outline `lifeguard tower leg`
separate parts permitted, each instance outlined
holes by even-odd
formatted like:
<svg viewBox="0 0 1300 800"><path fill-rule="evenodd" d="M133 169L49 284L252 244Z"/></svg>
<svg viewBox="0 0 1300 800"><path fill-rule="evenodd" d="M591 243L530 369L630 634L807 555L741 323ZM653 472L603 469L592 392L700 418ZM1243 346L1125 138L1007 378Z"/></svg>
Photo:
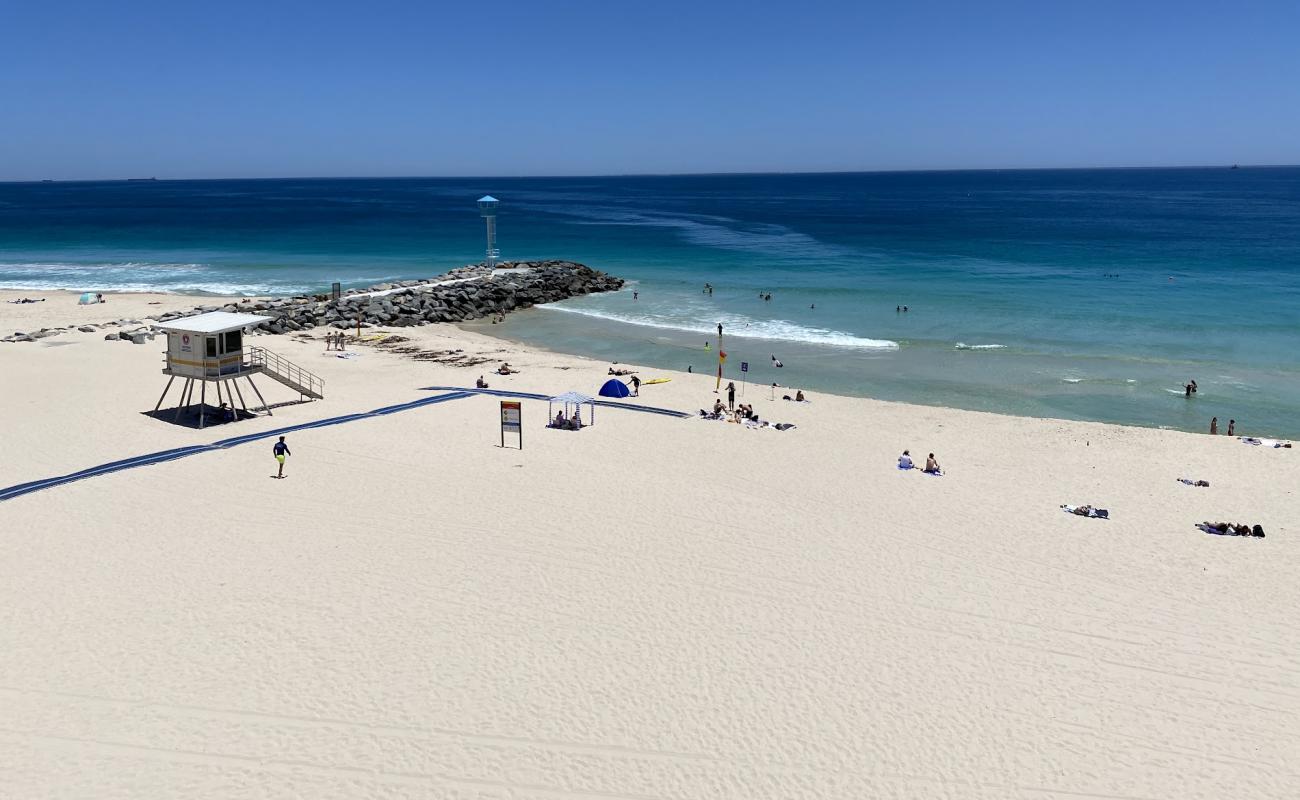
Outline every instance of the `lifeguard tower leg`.
<svg viewBox="0 0 1300 800"><path fill-rule="evenodd" d="M201 430L204 426L205 413L206 380L203 380L200 387L201 392L200 399L200 406L199 427Z"/></svg>
<svg viewBox="0 0 1300 800"><path fill-rule="evenodd" d="M272 412L257 388L251 379L251 375L246 377L257 396L268 416L273 416Z"/></svg>
<svg viewBox="0 0 1300 800"><path fill-rule="evenodd" d="M181 389L181 400L177 407L177 412L173 422L179 422L184 410L187 406L186 396L188 390L192 395L192 388L193 378L187 378L186 383Z"/></svg>
<svg viewBox="0 0 1300 800"><path fill-rule="evenodd" d="M245 413L249 413L245 402L242 396L242 391L238 388L237 378L231 381L231 383Z"/></svg>
<svg viewBox="0 0 1300 800"><path fill-rule="evenodd" d="M159 400L155 407L155 413L157 413L160 408L162 403L171 387L175 377L173 374L169 379Z"/></svg>

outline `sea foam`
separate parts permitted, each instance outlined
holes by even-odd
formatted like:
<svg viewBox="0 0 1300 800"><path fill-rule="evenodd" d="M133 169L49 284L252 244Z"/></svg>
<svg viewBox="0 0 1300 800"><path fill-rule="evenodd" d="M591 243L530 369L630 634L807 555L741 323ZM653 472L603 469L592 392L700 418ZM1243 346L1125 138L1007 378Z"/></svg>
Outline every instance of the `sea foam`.
<svg viewBox="0 0 1300 800"><path fill-rule="evenodd" d="M741 338L794 342L846 348L884 350L899 349L898 342L860 337L844 332L803 326L784 320L758 320L730 313L716 320L673 318L648 314L621 314L566 304L545 304L538 308L590 317L625 324L709 335L714 331L717 322L722 322L726 336Z"/></svg>
<svg viewBox="0 0 1300 800"><path fill-rule="evenodd" d="M221 271L202 263L125 262L78 263L56 262L0 262L0 289L43 291L102 291L124 293L160 293L235 296L289 295L309 291L311 287L294 284L277 284L265 282L242 282L235 280L221 280Z"/></svg>

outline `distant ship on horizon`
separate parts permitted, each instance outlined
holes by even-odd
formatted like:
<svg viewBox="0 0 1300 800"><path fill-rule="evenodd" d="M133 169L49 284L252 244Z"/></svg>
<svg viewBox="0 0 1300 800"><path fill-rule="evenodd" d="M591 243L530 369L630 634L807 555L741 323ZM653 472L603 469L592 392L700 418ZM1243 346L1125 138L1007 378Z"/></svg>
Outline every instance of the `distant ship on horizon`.
<svg viewBox="0 0 1300 800"><path fill-rule="evenodd" d="M157 181L157 177L150 177L146 178L128 178L126 182L144 182Z"/></svg>

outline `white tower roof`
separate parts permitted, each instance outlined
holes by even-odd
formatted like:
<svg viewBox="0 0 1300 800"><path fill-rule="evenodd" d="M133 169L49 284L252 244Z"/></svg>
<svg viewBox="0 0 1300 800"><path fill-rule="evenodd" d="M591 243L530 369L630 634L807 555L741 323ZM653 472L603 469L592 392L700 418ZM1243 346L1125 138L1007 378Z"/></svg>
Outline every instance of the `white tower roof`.
<svg viewBox="0 0 1300 800"><path fill-rule="evenodd" d="M274 318L265 315L249 314L215 311L178 319L158 324L157 327L165 331L206 334L233 331L270 321Z"/></svg>

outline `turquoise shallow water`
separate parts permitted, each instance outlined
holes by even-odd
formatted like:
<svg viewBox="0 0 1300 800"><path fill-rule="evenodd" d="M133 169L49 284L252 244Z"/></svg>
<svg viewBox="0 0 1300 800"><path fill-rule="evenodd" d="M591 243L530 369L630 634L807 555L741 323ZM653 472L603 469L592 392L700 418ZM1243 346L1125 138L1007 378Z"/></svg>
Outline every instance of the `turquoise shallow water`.
<svg viewBox="0 0 1300 800"><path fill-rule="evenodd" d="M489 191L501 199L499 246L507 258L563 257L580 260L634 281L628 290L516 315L492 332L560 350L678 369L713 370L717 322L724 323L730 377L746 361L756 382L994 411L1203 430L1212 415L1253 433L1300 437L1300 168L1050 171L458 180L322 180L0 184L0 287L285 293L426 275L480 258L483 229L472 200ZM1194 378L1202 390L1189 402L1179 387Z"/></svg>

